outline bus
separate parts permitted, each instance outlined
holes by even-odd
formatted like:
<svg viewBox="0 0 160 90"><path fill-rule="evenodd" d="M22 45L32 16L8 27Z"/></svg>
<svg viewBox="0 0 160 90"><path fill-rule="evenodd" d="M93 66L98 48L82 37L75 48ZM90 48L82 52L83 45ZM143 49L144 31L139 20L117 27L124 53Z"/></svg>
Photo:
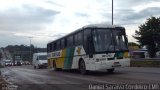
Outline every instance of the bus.
<svg viewBox="0 0 160 90"><path fill-rule="evenodd" d="M77 69L79 70L81 74L86 74L87 71L94 71L105 70L109 72L113 72L115 68L126 67L130 66L130 62L128 46L128 40L125 32L125 28L121 26L102 24L91 24L83 27L69 34L58 39L48 43L47 46L48 68L54 68L54 70L69 69Z"/></svg>

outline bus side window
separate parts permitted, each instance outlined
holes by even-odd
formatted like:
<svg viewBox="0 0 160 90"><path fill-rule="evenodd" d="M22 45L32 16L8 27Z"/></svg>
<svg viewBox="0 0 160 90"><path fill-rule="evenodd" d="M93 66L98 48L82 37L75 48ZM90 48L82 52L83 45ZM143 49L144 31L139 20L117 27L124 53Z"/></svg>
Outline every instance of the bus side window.
<svg viewBox="0 0 160 90"><path fill-rule="evenodd" d="M72 47L73 45L73 35L71 35L67 37L67 47Z"/></svg>
<svg viewBox="0 0 160 90"><path fill-rule="evenodd" d="M54 52L57 48L56 42L54 42L54 43L53 47L54 46L53 48Z"/></svg>
<svg viewBox="0 0 160 90"><path fill-rule="evenodd" d="M56 50L54 48L54 42L52 42L51 45L51 51L52 51Z"/></svg>
<svg viewBox="0 0 160 90"><path fill-rule="evenodd" d="M74 37L75 43L75 45L82 45L83 41L83 31L76 33Z"/></svg>
<svg viewBox="0 0 160 90"><path fill-rule="evenodd" d="M47 52L50 52L50 44L47 44Z"/></svg>
<svg viewBox="0 0 160 90"><path fill-rule="evenodd" d="M74 42L75 46L78 45L78 36L77 32L74 36Z"/></svg>
<svg viewBox="0 0 160 90"><path fill-rule="evenodd" d="M61 47L62 49L65 48L65 39L61 39Z"/></svg>
<svg viewBox="0 0 160 90"><path fill-rule="evenodd" d="M86 52L87 55L89 53L89 49L88 45L90 42L88 40L91 35L91 29L85 29L84 32L84 48Z"/></svg>
<svg viewBox="0 0 160 90"><path fill-rule="evenodd" d="M57 50L59 50L61 48L60 41L59 39L57 42Z"/></svg>

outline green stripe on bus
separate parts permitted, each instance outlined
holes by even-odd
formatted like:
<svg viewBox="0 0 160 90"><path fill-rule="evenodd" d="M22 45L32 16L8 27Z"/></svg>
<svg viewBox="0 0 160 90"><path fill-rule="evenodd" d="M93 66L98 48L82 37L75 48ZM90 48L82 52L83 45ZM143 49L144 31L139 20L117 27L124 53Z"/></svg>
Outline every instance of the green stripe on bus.
<svg viewBox="0 0 160 90"><path fill-rule="evenodd" d="M67 69L71 69L72 65L73 58L74 54L74 48L67 48L66 51L66 57L64 63L64 68Z"/></svg>
<svg viewBox="0 0 160 90"><path fill-rule="evenodd" d="M114 57L120 58L118 57L123 57L123 52L116 52Z"/></svg>

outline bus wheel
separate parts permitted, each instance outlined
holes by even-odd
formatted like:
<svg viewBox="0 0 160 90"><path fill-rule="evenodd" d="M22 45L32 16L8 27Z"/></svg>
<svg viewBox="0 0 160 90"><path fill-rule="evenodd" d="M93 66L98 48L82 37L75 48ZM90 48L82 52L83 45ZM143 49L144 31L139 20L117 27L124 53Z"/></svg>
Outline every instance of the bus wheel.
<svg viewBox="0 0 160 90"><path fill-rule="evenodd" d="M84 74L82 75L86 74L86 69L85 62L82 60L80 60L79 65L79 69L81 74Z"/></svg>
<svg viewBox="0 0 160 90"><path fill-rule="evenodd" d="M110 69L107 69L108 73L113 73L114 72L114 68Z"/></svg>

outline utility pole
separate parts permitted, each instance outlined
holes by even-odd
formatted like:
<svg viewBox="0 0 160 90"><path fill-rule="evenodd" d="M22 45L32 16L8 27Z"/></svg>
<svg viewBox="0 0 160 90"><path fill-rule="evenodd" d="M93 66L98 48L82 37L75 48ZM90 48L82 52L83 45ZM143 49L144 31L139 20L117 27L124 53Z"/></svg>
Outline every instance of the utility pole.
<svg viewBox="0 0 160 90"><path fill-rule="evenodd" d="M113 0L112 1L112 26L113 24Z"/></svg>

